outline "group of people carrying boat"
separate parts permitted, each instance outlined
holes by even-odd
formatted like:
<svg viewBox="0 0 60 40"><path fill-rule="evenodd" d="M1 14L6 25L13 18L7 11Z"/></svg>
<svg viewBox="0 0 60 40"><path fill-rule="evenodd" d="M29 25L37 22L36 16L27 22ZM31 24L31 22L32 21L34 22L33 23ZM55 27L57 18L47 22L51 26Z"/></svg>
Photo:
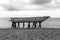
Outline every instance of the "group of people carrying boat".
<svg viewBox="0 0 60 40"><path fill-rule="evenodd" d="M10 20L12 23L12 28L41 28L41 23L47 19L51 17L49 16L45 16L43 17L33 17L25 18L27 17L23 18L11 18L11 20Z"/></svg>
<svg viewBox="0 0 60 40"><path fill-rule="evenodd" d="M12 26L14 28L41 28L41 22L11 22L13 23Z"/></svg>

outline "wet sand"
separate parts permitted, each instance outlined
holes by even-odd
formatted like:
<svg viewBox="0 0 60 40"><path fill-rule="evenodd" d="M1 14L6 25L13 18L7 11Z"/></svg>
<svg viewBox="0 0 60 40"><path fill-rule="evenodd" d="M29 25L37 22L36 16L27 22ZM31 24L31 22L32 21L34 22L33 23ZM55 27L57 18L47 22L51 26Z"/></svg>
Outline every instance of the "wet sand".
<svg viewBox="0 0 60 40"><path fill-rule="evenodd" d="M60 28L43 28L41 29L0 29L0 40L60 40Z"/></svg>

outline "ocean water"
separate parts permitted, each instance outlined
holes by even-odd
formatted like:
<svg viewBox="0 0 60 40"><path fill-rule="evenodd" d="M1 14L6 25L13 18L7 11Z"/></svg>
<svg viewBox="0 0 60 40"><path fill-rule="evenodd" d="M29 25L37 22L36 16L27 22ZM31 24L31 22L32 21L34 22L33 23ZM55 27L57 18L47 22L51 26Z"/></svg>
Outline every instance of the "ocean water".
<svg viewBox="0 0 60 40"><path fill-rule="evenodd" d="M13 24L8 20L0 20L0 28L11 28L11 24Z"/></svg>
<svg viewBox="0 0 60 40"><path fill-rule="evenodd" d="M11 28L12 25L10 24L12 24L10 20L9 22L10 18L6 18L2 17L0 19L0 28Z"/></svg>
<svg viewBox="0 0 60 40"><path fill-rule="evenodd" d="M60 18L50 18L48 19L43 22L42 22L41 26L42 24L42 28L60 28Z"/></svg>

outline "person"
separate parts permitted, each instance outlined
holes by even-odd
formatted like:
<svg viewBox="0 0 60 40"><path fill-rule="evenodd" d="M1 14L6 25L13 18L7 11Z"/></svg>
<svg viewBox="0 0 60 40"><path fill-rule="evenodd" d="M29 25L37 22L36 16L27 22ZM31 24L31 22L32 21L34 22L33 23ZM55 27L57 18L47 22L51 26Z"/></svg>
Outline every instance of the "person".
<svg viewBox="0 0 60 40"><path fill-rule="evenodd" d="M12 26L15 30L16 26L16 22L13 22L12 20Z"/></svg>
<svg viewBox="0 0 60 40"><path fill-rule="evenodd" d="M30 20L28 23L28 28L30 28Z"/></svg>
<svg viewBox="0 0 60 40"><path fill-rule="evenodd" d="M36 22L34 20L33 25L35 29L36 27Z"/></svg>
<svg viewBox="0 0 60 40"><path fill-rule="evenodd" d="M41 28L41 22L39 22L39 28Z"/></svg>

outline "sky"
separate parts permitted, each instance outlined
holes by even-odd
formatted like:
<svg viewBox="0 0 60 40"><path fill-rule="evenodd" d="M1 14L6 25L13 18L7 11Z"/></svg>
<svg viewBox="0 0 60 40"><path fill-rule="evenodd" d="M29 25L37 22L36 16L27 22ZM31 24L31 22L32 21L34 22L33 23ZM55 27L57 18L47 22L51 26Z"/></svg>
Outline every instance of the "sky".
<svg viewBox="0 0 60 40"><path fill-rule="evenodd" d="M0 4L2 8L0 9L4 9L10 11L15 11L28 10L43 10L52 9L56 9L60 8L60 1L58 0L1 0L0 3Z"/></svg>
<svg viewBox="0 0 60 40"><path fill-rule="evenodd" d="M1 13L0 17L16 17L14 16L21 17L25 17L28 16L26 17L39 16L47 16L56 17L60 17L60 0L0 0L0 13Z"/></svg>

